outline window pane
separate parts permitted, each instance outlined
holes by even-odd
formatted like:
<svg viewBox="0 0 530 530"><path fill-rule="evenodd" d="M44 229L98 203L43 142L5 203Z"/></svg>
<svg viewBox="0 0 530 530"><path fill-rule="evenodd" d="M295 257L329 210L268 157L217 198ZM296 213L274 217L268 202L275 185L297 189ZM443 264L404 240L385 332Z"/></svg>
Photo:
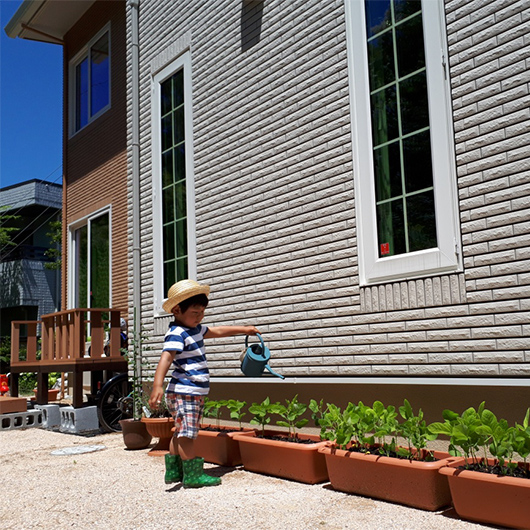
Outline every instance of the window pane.
<svg viewBox="0 0 530 530"><path fill-rule="evenodd" d="M162 116L166 115L171 111L172 107L172 85L171 78L165 82L161 84L161 108Z"/></svg>
<svg viewBox="0 0 530 530"><path fill-rule="evenodd" d="M173 81L172 90L173 88L173 107L177 107L184 104L184 72L182 68L181 70L172 77Z"/></svg>
<svg viewBox="0 0 530 530"><path fill-rule="evenodd" d="M404 221L403 203L401 199L397 199L377 206L377 220L379 243L379 257L390 256L405 253L406 247Z"/></svg>
<svg viewBox="0 0 530 530"><path fill-rule="evenodd" d="M172 116L171 114L161 119L161 124L162 146L162 150L165 151L171 148L173 144Z"/></svg>
<svg viewBox="0 0 530 530"><path fill-rule="evenodd" d="M110 83L109 60L109 37L107 32L91 47L91 116L93 116L109 104L109 89Z"/></svg>
<svg viewBox="0 0 530 530"><path fill-rule="evenodd" d="M109 250L109 216L106 214L95 219L91 222L90 243L90 279L91 307L96 307L105 308L109 307L109 280L110 269Z"/></svg>
<svg viewBox="0 0 530 530"><path fill-rule="evenodd" d="M86 225L76 230L75 238L77 250L75 277L76 292L75 301L76 306L82 308L88 307L89 304L88 299L88 230Z"/></svg>
<svg viewBox="0 0 530 530"><path fill-rule="evenodd" d="M394 12L396 23L416 13L421 10L421 0L394 0Z"/></svg>
<svg viewBox="0 0 530 530"><path fill-rule="evenodd" d="M376 192L376 200L380 201L401 195L402 193L401 165L400 160L400 149L399 142L396 142L379 148L374 151L374 165Z"/></svg>
<svg viewBox="0 0 530 530"><path fill-rule="evenodd" d="M167 293L170 287L177 281L176 277L175 262L173 259L172 261L164 263L164 292Z"/></svg>
<svg viewBox="0 0 530 530"><path fill-rule="evenodd" d="M402 126L402 134L407 134L429 126L429 118L427 92L426 77L425 71L424 71L399 83L400 95L400 102Z"/></svg>
<svg viewBox="0 0 530 530"><path fill-rule="evenodd" d="M169 150L162 154L162 184L163 188L165 188L173 183L173 151Z"/></svg>
<svg viewBox="0 0 530 530"><path fill-rule="evenodd" d="M391 86L374 94L371 99L372 113L372 123L374 146L385 143L398 137L399 133L398 128L397 110L396 91L395 86Z"/></svg>
<svg viewBox="0 0 530 530"><path fill-rule="evenodd" d="M175 219L174 189L175 187L171 186L166 189L164 189L163 194L163 223L165 224L173 222Z"/></svg>
<svg viewBox="0 0 530 530"><path fill-rule="evenodd" d="M182 279L187 279L188 275L188 261L187 257L185 257L178 260L177 260L176 264L177 268L177 281L184 280Z"/></svg>
<svg viewBox="0 0 530 530"><path fill-rule="evenodd" d="M368 55L370 79L370 84L372 91L380 87L395 81L395 72L393 46L392 31L388 31L368 42Z"/></svg>
<svg viewBox="0 0 530 530"><path fill-rule="evenodd" d="M183 143L174 148L175 165L175 169L174 180L182 180L186 178L185 163L185 147L184 143Z"/></svg>
<svg viewBox="0 0 530 530"><path fill-rule="evenodd" d="M175 188L176 200L176 213L175 218L180 219L185 218L187 214L186 200L187 196L186 191L186 181L181 181L176 184Z"/></svg>
<svg viewBox="0 0 530 530"><path fill-rule="evenodd" d="M76 131L85 126L88 122L88 60L86 59L77 65L75 70L76 78L76 107L75 111L76 115L76 124L75 129Z"/></svg>
<svg viewBox="0 0 530 530"><path fill-rule="evenodd" d="M423 42L423 30L421 12L420 14L404 22L396 27L396 35L397 57L399 77L403 77L425 67L425 56Z"/></svg>
<svg viewBox="0 0 530 530"><path fill-rule="evenodd" d="M179 256L183 256L187 254L187 224L186 219L176 222L177 254Z"/></svg>
<svg viewBox="0 0 530 530"><path fill-rule="evenodd" d="M390 0L379 0L366 3L366 17L367 33L368 37L378 33L383 30L391 24Z"/></svg>
<svg viewBox="0 0 530 530"><path fill-rule="evenodd" d="M408 229L409 243L411 252L437 247L436 225L434 213L434 194L432 190L427 192L413 195L407 198Z"/></svg>
<svg viewBox="0 0 530 530"><path fill-rule="evenodd" d="M184 141L184 107L178 107L174 112L174 143L179 144Z"/></svg>
<svg viewBox="0 0 530 530"><path fill-rule="evenodd" d="M429 130L407 138L403 140L403 148L404 168L406 187L406 192L408 193L432 187L433 185L433 176L431 154L430 137Z"/></svg>

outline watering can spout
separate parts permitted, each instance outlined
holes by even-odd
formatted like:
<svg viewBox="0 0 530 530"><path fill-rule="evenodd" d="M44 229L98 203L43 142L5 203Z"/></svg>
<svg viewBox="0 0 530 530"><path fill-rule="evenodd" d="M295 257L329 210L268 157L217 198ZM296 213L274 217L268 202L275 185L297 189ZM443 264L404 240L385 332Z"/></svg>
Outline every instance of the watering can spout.
<svg viewBox="0 0 530 530"><path fill-rule="evenodd" d="M270 351L265 346L262 338L260 334L257 334L258 339L260 340L260 344L254 344L250 346L248 344L248 335L245 339L245 346L246 350L241 359L241 371L248 377L260 377L266 368L272 375L282 378L283 379L285 377L273 371L268 364L270 357Z"/></svg>

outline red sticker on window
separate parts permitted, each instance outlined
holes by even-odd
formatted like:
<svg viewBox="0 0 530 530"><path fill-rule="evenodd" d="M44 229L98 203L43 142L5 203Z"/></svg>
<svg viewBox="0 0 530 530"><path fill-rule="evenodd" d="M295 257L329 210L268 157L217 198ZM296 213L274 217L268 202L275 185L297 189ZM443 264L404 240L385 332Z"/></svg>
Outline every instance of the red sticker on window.
<svg viewBox="0 0 530 530"><path fill-rule="evenodd" d="M382 243L384 244L380 244L380 251L381 255L386 255L390 254L389 243Z"/></svg>

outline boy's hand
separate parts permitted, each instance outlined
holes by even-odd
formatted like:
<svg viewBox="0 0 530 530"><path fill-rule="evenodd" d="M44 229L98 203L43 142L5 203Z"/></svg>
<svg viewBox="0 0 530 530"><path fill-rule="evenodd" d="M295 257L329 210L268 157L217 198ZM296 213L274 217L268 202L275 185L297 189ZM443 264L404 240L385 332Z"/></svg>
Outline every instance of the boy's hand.
<svg viewBox="0 0 530 530"><path fill-rule="evenodd" d="M246 332L247 335L255 335L259 333L260 333L258 329L254 326L246 326L247 331Z"/></svg>
<svg viewBox="0 0 530 530"><path fill-rule="evenodd" d="M164 393L162 388L160 387L153 387L148 403L151 409L153 410L157 408L160 404L162 400Z"/></svg>

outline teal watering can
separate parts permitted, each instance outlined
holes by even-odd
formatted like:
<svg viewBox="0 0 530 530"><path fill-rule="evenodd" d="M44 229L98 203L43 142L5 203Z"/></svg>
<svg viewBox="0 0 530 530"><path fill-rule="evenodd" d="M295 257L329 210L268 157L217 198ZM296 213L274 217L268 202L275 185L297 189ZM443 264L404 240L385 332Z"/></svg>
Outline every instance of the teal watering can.
<svg viewBox="0 0 530 530"><path fill-rule="evenodd" d="M265 347L264 342L260 334L256 334L261 343L248 346L248 340L249 336L247 335L245 339L245 350L241 358L241 371L248 377L260 377L266 368L272 375L282 378L283 379L285 377L273 371L268 364L270 357L270 353L269 349Z"/></svg>

